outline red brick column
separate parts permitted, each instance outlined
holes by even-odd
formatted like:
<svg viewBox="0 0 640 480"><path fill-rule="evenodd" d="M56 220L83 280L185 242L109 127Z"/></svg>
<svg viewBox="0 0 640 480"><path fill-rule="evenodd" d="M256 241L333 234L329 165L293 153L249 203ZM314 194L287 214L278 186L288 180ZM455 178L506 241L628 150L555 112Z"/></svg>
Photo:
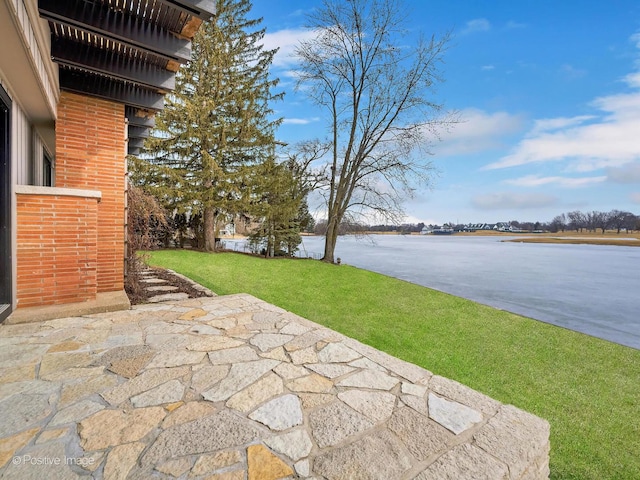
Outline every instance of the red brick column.
<svg viewBox="0 0 640 480"><path fill-rule="evenodd" d="M97 232L98 198L75 195L58 194L60 189L48 189L44 187L25 187L33 192L17 194L17 292L18 308L78 302L96 299ZM38 193L37 190L48 190L46 194Z"/></svg>
<svg viewBox="0 0 640 480"><path fill-rule="evenodd" d="M97 292L121 291L124 287L125 209L126 141L126 129L124 105L108 101L66 92L62 92L58 107L58 116L56 124L56 187L62 187L98 190L102 193L102 199L98 205L97 244Z"/></svg>

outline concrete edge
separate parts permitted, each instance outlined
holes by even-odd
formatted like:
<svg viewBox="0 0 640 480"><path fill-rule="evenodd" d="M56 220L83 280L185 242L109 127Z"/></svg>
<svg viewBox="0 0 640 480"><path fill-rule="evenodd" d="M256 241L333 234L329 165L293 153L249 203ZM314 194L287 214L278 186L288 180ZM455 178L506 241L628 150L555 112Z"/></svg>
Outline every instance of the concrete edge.
<svg viewBox="0 0 640 480"><path fill-rule="evenodd" d="M100 201L102 197L101 191L84 189L67 188L57 187L49 187L26 185L15 185L15 193L20 194L31 194L55 196L68 196L79 197L94 198Z"/></svg>
<svg viewBox="0 0 640 480"><path fill-rule="evenodd" d="M64 304L22 308L17 309L5 320L4 325L9 325L39 322L68 317L74 317L98 313L102 313L130 309L131 305L126 293L123 289L122 291L98 293L95 299L90 301Z"/></svg>

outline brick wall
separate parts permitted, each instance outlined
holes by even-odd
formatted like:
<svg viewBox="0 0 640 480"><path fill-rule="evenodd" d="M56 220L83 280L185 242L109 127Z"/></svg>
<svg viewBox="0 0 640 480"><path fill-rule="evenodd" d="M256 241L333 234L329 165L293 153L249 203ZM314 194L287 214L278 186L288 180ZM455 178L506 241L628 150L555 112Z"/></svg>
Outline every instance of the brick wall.
<svg viewBox="0 0 640 480"><path fill-rule="evenodd" d="M97 249L97 292L104 292L124 290L124 270L125 220L126 130L124 106L120 104L66 92L62 92L59 102L56 126L56 186L61 187L97 190L102 192L102 201L98 204Z"/></svg>
<svg viewBox="0 0 640 480"><path fill-rule="evenodd" d="M18 308L24 307L79 302L94 299L96 295L96 279L98 223L98 199L77 196L26 194L17 193L17 290Z"/></svg>

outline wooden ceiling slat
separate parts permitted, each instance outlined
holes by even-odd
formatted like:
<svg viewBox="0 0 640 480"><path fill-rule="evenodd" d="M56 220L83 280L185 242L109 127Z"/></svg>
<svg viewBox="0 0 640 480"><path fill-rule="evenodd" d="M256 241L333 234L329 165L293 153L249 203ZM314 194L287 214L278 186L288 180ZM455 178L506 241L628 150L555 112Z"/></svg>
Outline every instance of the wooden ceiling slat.
<svg viewBox="0 0 640 480"><path fill-rule="evenodd" d="M189 61L191 53L191 39L204 20L209 20L215 13L215 0L38 0L39 15L49 21L52 37L51 56L60 65L59 76L61 89L125 104L129 138L128 154L139 155L149 129L155 126L154 112L163 108L164 92L175 89L175 73L180 65Z"/></svg>
<svg viewBox="0 0 640 480"><path fill-rule="evenodd" d="M54 61L61 64L72 66L154 88L167 92L175 89L175 73L147 64L140 60L127 57L105 49L97 49L88 44L76 42L60 37L53 37L51 47L51 55Z"/></svg>
<svg viewBox="0 0 640 480"><path fill-rule="evenodd" d="M139 126L149 128L153 128L155 125L155 117L153 116L153 112L142 110L132 107L127 106L125 109L125 114L130 126Z"/></svg>
<svg viewBox="0 0 640 480"><path fill-rule="evenodd" d="M66 68L61 68L59 72L60 85L61 89L78 93L89 95L140 108L155 110L162 110L164 103L164 95L145 89L137 87L133 84L127 84L110 79L106 77L101 77L83 72L70 70Z"/></svg>
<svg viewBox="0 0 640 480"><path fill-rule="evenodd" d="M181 63L185 63L190 59L191 47L191 42L185 39L179 38L170 32L155 25L147 23L141 18L137 18L122 12L117 12L102 4L93 4L89 6L84 2L79 2L72 1L60 2L56 0L39 0L39 10L42 17L54 22L59 23L114 40L136 48L156 54ZM79 6L84 3L84 7Z"/></svg>
<svg viewBox="0 0 640 480"><path fill-rule="evenodd" d="M215 2L211 0L155 0L158 2L182 9L182 10L203 20L207 20L214 16L216 12Z"/></svg>
<svg viewBox="0 0 640 480"><path fill-rule="evenodd" d="M131 138L139 138L143 139L149 137L149 129L145 127L130 125L129 124L128 131L128 137Z"/></svg>
<svg viewBox="0 0 640 480"><path fill-rule="evenodd" d="M130 137L128 142L128 146L131 148L142 148L144 145L144 139L140 138L132 138Z"/></svg>

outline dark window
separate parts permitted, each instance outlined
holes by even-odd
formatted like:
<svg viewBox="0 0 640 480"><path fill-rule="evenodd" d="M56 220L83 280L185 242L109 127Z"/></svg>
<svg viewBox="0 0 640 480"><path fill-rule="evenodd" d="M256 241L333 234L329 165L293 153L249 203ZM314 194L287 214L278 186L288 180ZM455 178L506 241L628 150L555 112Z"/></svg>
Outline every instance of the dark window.
<svg viewBox="0 0 640 480"><path fill-rule="evenodd" d="M11 313L12 294L12 236L11 185L11 156L10 152L11 146L10 142L11 136L11 101L5 90L0 85L0 323Z"/></svg>
<svg viewBox="0 0 640 480"><path fill-rule="evenodd" d="M50 156L47 151L43 149L43 186L53 186L53 173L52 160Z"/></svg>

